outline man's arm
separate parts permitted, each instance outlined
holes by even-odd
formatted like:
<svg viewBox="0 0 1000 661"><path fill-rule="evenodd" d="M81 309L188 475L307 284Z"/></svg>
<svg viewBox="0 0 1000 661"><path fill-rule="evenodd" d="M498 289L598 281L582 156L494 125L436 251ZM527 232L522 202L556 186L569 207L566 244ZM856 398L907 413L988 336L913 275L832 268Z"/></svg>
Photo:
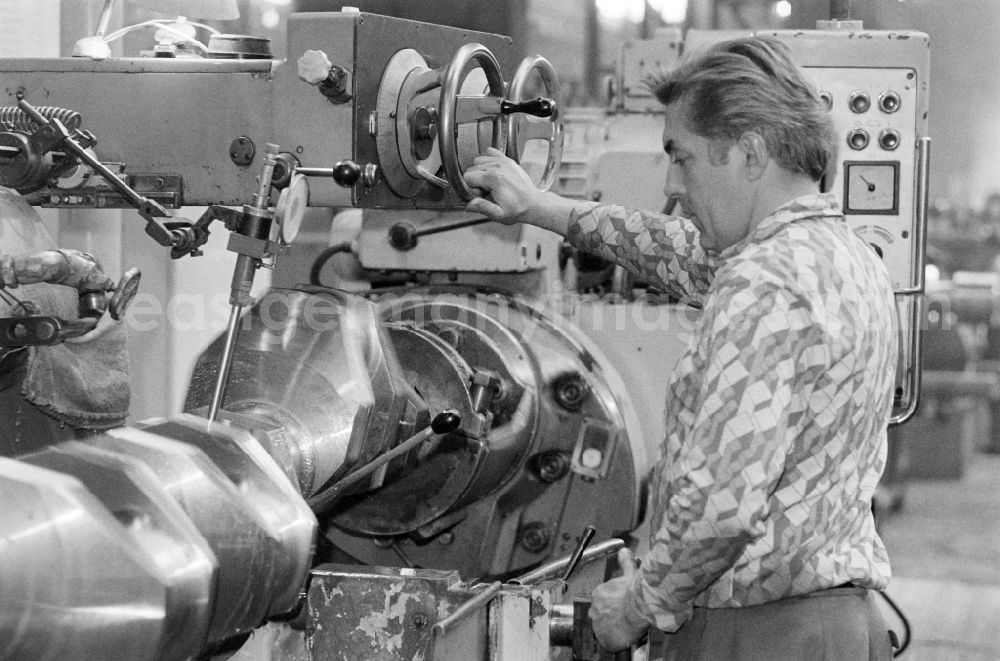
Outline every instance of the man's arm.
<svg viewBox="0 0 1000 661"><path fill-rule="evenodd" d="M642 280L682 300L701 302L722 262L717 253L705 251L700 244L699 233L692 223L683 218L611 205L594 204L586 208L575 211L570 218L567 237L571 244L580 249L600 256L622 266Z"/></svg>
<svg viewBox="0 0 1000 661"><path fill-rule="evenodd" d="M641 279L679 298L700 301L721 261L717 254L705 251L700 244L698 231L692 223L681 218L580 200L573 200L537 190L524 170L497 150L490 149L488 155L478 157L464 175L467 182L488 192L488 198L476 198L468 203L467 210L477 212L504 224L529 223L567 237L573 245L621 265Z"/></svg>
<svg viewBox="0 0 1000 661"><path fill-rule="evenodd" d="M804 411L794 411L794 404L829 362L829 350L822 330L813 323L807 304L776 284L749 290L744 279L722 290L705 312L706 328L694 366L702 372L701 390L690 395L677 391L686 403L667 436L681 447L669 447L653 475L652 546L621 605L629 618L641 617L664 631L675 631L688 619L695 598L733 566L748 545L765 533L771 495L783 472L788 451L796 434L793 428Z"/></svg>

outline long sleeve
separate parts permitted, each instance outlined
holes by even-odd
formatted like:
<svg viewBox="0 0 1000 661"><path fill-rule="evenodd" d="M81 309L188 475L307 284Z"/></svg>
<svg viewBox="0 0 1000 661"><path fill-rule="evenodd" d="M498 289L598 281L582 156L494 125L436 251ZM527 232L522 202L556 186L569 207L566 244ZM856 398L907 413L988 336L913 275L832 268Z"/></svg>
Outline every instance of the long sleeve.
<svg viewBox="0 0 1000 661"><path fill-rule="evenodd" d="M706 251L701 245L697 228L687 219L611 205L599 205L571 219L567 236L569 242L579 249L599 255L624 267L641 279L684 301L702 302L715 272L722 262L717 253Z"/></svg>
<svg viewBox="0 0 1000 661"><path fill-rule="evenodd" d="M886 428L892 408L897 352L896 305L886 268L844 221L828 195L797 198L764 220L745 241L724 251L725 263L714 275L695 337L675 366L665 401L665 436L661 458L651 473L650 548L636 577L624 616L648 621L664 631L675 631L689 618L693 607L723 608L751 606L848 583L883 590L891 574L885 549L875 529L870 501L885 462Z"/></svg>
<svg viewBox="0 0 1000 661"><path fill-rule="evenodd" d="M637 577L635 606L642 616L663 630L674 631L688 618L696 596L721 579L750 545L766 534L772 496L783 473L796 422L802 415L795 403L830 360L822 332L812 321L809 303L775 283L766 282L747 289L741 278L717 291L705 313L703 339L694 356L703 377L700 388L683 396L695 399L685 407L693 419L677 421L691 429L682 446L672 450L669 461L661 461L653 475L655 504L651 548Z"/></svg>

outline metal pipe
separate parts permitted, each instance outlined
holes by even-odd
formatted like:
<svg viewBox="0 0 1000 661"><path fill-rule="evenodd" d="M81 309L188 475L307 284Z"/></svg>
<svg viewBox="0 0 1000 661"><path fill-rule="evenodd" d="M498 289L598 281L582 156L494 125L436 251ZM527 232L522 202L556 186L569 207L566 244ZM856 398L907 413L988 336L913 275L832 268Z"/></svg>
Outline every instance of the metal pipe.
<svg viewBox="0 0 1000 661"><path fill-rule="evenodd" d="M931 138L923 137L917 143L916 199L914 237L914 249L916 256L911 277L913 286L896 294L914 297L911 321L913 329L910 350L913 360L912 367L908 376L910 399L903 411L892 416L889 421L889 426L901 425L911 419L916 413L918 408L922 383L922 328L924 320L924 301L926 258L926 229L929 205L929 163Z"/></svg>
<svg viewBox="0 0 1000 661"><path fill-rule="evenodd" d="M439 621L433 627L433 633L437 636L446 634L450 628L463 619L487 605L502 590L502 584L498 581L492 583L484 590L472 598L459 605L453 613Z"/></svg>
<svg viewBox="0 0 1000 661"><path fill-rule="evenodd" d="M540 567L510 581L511 584L529 584L544 580L552 579L562 575L572 558L565 557ZM613 554L625 546L624 540L615 538L606 540L587 549L580 558L580 562L584 564L598 560Z"/></svg>

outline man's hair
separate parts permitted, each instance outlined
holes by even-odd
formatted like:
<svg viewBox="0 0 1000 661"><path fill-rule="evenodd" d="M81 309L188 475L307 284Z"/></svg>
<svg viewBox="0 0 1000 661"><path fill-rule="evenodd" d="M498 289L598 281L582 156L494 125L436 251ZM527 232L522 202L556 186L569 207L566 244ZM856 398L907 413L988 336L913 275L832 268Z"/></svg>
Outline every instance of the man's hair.
<svg viewBox="0 0 1000 661"><path fill-rule="evenodd" d="M795 64L787 45L771 37L748 37L719 43L683 59L677 67L652 79L649 84L655 95L665 106L682 102L682 115L688 130L712 141L722 153L745 132L752 131L761 135L771 158L786 170L805 175L818 182L829 172L832 180L837 148L831 117L826 106Z"/></svg>

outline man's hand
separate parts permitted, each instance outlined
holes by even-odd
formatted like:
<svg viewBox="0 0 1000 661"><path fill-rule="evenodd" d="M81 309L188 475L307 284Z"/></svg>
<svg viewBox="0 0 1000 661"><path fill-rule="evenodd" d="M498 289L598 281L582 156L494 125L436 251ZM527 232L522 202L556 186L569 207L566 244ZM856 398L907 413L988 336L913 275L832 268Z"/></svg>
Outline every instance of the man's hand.
<svg viewBox="0 0 1000 661"><path fill-rule="evenodd" d="M489 198L476 198L468 202L466 208L469 211L480 213L495 221L510 224L531 221L527 218L530 207L540 205L542 193L534 185L526 171L500 151L491 147L487 149L487 153L475 158L472 166L465 171L463 175L469 185L486 191Z"/></svg>
<svg viewBox="0 0 1000 661"><path fill-rule="evenodd" d="M624 548L618 551L618 562L623 572L622 576L598 585L593 591L591 598L590 617L595 635L600 645L609 651L617 652L628 648L642 639L649 625L647 621L628 616L634 610L628 601L633 588L635 571L635 561L630 549Z"/></svg>

